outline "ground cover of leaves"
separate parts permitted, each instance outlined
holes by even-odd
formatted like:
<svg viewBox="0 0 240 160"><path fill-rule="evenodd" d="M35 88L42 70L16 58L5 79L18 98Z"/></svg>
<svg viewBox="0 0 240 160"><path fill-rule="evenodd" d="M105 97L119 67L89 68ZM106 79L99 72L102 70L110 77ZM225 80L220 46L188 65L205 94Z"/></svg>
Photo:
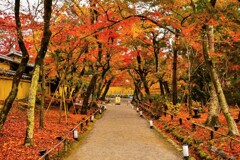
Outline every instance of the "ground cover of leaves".
<svg viewBox="0 0 240 160"><path fill-rule="evenodd" d="M73 141L72 135L68 132L77 125L79 121L83 121L83 118L89 118L84 115L77 114L73 114L72 108L69 112L69 115L67 119L67 125L64 113L64 110L62 114L61 123L58 123L59 119L59 106L51 106L49 110L45 110L45 114L44 129L39 129L39 106L36 107L35 114L34 142L34 146L30 147L23 146L25 136L26 128L26 108L22 106L18 103L14 103L14 104L8 116L8 118L4 126L3 130L0 131L0 159L9 160L14 160L18 159L27 160L35 160L40 158L39 151L44 149L48 150L54 146L60 141L55 138L58 136L62 136L63 139L67 135L69 135L68 138L69 141ZM52 155L57 153L59 151L56 149L50 154ZM62 144L59 149L60 149L64 146ZM80 126L78 128L79 132L80 132ZM92 112L90 110L89 114Z"/></svg>
<svg viewBox="0 0 240 160"><path fill-rule="evenodd" d="M222 113L220 114L219 119L221 123L220 128L216 131L221 134L214 133L213 139L210 138L210 130L197 126L194 132L192 128L192 123L196 123L204 126L204 122L206 121L207 117L207 111L201 113L201 118L192 118L187 111L181 110L177 115L172 118L168 113L165 117L163 113L160 118L154 121L154 125L170 138L174 140L180 147L184 143L180 141L173 135L175 134L181 135L184 139L189 139L196 140L196 143L202 152L206 153L214 159L222 159L212 150L217 149L221 149L225 153L228 158L231 157L235 159L240 159L240 143L236 141L232 140L226 136L228 132L227 123ZM197 159L201 159L196 151L193 147L189 146L190 151L190 155L191 155ZM239 110L233 107L232 106L231 112L234 118L237 119ZM145 116L149 119L155 119L151 115L145 112ZM233 136L234 139L240 140L240 136ZM182 125L180 125L179 118L182 118ZM237 125L240 132L240 121Z"/></svg>

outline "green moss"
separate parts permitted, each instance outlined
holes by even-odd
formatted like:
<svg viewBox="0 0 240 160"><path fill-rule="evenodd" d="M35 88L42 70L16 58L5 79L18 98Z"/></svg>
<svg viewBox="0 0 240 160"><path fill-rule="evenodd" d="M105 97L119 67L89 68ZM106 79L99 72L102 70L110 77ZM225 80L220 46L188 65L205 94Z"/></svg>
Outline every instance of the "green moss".
<svg viewBox="0 0 240 160"><path fill-rule="evenodd" d="M191 138L187 138L183 140L183 141L184 144L188 144L189 146L192 145L193 141L193 139Z"/></svg>
<svg viewBox="0 0 240 160"><path fill-rule="evenodd" d="M194 139L193 141L195 144L199 144L203 143L203 141L198 139Z"/></svg>
<svg viewBox="0 0 240 160"><path fill-rule="evenodd" d="M182 142L184 141L184 137L180 136L179 137L179 141Z"/></svg>
<svg viewBox="0 0 240 160"><path fill-rule="evenodd" d="M213 159L209 154L206 158L206 160L212 160Z"/></svg>
<svg viewBox="0 0 240 160"><path fill-rule="evenodd" d="M207 156L205 152L203 151L199 151L199 153L198 153L200 158L204 158L204 160Z"/></svg>
<svg viewBox="0 0 240 160"><path fill-rule="evenodd" d="M184 137L178 133L174 132L172 132L172 134L178 141L183 142L184 141Z"/></svg>

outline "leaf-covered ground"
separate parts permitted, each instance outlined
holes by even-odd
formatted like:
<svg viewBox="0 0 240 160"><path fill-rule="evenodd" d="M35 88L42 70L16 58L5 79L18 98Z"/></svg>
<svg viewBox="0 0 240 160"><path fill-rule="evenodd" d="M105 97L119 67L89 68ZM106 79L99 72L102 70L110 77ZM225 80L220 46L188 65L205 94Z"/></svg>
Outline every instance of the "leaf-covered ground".
<svg viewBox="0 0 240 160"><path fill-rule="evenodd" d="M177 116L172 119L170 115L165 116L163 114L159 119L154 121L154 124L178 144L181 146L184 143L186 143L186 140L192 141L192 143L195 147L189 145L190 153L193 157L199 157L199 154L205 154L209 155L214 159L222 159L218 157L215 149L222 150L225 155L230 158L240 159L240 145L239 140L240 142L240 136L233 136L233 138L239 141L231 140L228 136L224 136L228 133L227 123L222 113L219 118L221 123L221 126L214 135L212 140L210 134L211 131L203 127L197 126L194 132L192 128L192 123L196 123L203 126L204 123L207 117L207 112L201 114L201 118L194 118L190 117L186 111L181 111ZM231 110L232 116L233 114L234 119L237 119L239 110L235 108ZM182 118L182 125L180 125L179 118ZM240 121L237 125L240 132ZM152 117L148 116L149 120ZM198 158L201 159L203 158Z"/></svg>
<svg viewBox="0 0 240 160"><path fill-rule="evenodd" d="M61 136L64 138L69 132L72 128L76 126L78 122L82 120L82 118L86 118L86 116L78 114L73 114L72 108L69 113L68 121L68 125L66 125L66 120L63 111L62 115L63 114L60 125L58 122L59 118L59 107L55 106L50 107L50 109L45 112L45 116L44 129L39 129L39 109L37 106L35 117L35 122L34 147L26 147L23 145L24 141L26 125L26 108L19 104L15 103L9 115L5 125L2 131L0 131L1 136L0 137L0 159L9 160L21 159L28 160L34 160L40 158L39 151L43 149L50 149L58 143L57 136ZM194 141L193 143L199 150L197 151L193 146L189 146L190 154L195 157L198 157L200 152L202 154L206 153L215 159L220 158L209 148L212 146L216 149L221 149L225 153L228 158L232 156L236 159L240 159L240 143L237 142L225 136L220 135L215 133L212 141L210 138L210 131L201 127L196 126L196 131L192 131L192 123L203 124L205 121L207 116L207 112L201 113L201 117L196 119L189 116L189 114L185 111L181 111L177 116L172 119L170 115L166 116L162 115L159 120L154 120L154 124L159 128L172 139L181 146L183 142L179 142L179 138L187 139L190 141ZM226 135L228 131L226 121L222 113L220 116L221 126L217 132ZM236 108L231 111L235 120L238 116L238 111ZM72 137L73 136L69 135L69 141L73 141ZM235 136L234 139L240 140L240 136ZM182 125L180 125L179 118L182 118ZM57 154L57 149L50 154ZM238 127L240 131L240 123L237 123ZM146 116L150 119L152 117ZM188 117L191 120L187 120Z"/></svg>
<svg viewBox="0 0 240 160"><path fill-rule="evenodd" d="M1 136L0 137L0 159L9 160L14 160L18 159L27 160L34 160L40 158L39 151L45 149L49 149L56 145L59 141L55 138L58 136L62 136L63 138L68 134L71 129L77 125L79 121L86 116L78 114L73 114L72 108L69 113L69 117L67 118L68 124L66 126L66 121L64 111L62 113L61 124L58 123L59 117L59 107L55 106L50 107L49 111L45 111L44 129L39 129L39 107L37 106L35 114L35 118L34 141L34 146L30 147L23 146L25 136L26 124L26 108L17 103L15 103L9 114L8 118L2 131L0 131ZM69 135L69 141L73 141L72 135ZM55 151L51 154L57 153L57 150L53 150Z"/></svg>

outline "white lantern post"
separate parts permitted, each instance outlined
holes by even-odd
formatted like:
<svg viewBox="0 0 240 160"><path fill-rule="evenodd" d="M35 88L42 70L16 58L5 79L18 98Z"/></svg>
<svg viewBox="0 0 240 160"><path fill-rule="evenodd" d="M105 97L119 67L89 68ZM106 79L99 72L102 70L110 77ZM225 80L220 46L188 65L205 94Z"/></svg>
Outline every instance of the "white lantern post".
<svg viewBox="0 0 240 160"><path fill-rule="evenodd" d="M151 120L149 121L150 125L151 130L153 127L153 121Z"/></svg>
<svg viewBox="0 0 240 160"><path fill-rule="evenodd" d="M189 153L188 146L189 145L185 144L183 146L183 153L184 159L188 160L187 159L189 158Z"/></svg>
<svg viewBox="0 0 240 160"><path fill-rule="evenodd" d="M73 130L73 136L74 140L78 140L78 131L77 130Z"/></svg>
<svg viewBox="0 0 240 160"><path fill-rule="evenodd" d="M139 108L137 106L136 111L139 112Z"/></svg>
<svg viewBox="0 0 240 160"><path fill-rule="evenodd" d="M143 112L142 111L138 112L140 113L140 117L144 116L143 115Z"/></svg>
<svg viewBox="0 0 240 160"><path fill-rule="evenodd" d="M94 115L93 113L90 117L90 121L93 122L94 120Z"/></svg>

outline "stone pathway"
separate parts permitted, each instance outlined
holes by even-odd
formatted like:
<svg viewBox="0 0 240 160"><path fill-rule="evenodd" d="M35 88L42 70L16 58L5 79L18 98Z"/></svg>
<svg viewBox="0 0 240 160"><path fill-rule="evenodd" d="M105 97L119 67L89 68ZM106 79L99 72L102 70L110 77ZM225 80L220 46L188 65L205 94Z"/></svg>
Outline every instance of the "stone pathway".
<svg viewBox="0 0 240 160"><path fill-rule="evenodd" d="M105 113L104 112L104 117L96 122L93 129L89 134L82 144L66 160L178 160L182 159L182 154L176 151L174 147L161 137L154 129L150 129L147 121L139 117L138 113L132 109L130 105L127 105L127 100L122 100L121 105L114 105L116 104L107 105L107 109Z"/></svg>

